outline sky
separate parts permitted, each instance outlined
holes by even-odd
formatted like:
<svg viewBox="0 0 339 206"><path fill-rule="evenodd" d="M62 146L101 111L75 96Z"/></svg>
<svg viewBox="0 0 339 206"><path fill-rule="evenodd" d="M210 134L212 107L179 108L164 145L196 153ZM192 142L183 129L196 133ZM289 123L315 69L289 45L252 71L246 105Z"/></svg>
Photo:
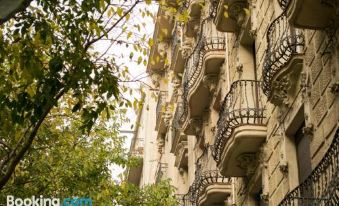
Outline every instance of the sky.
<svg viewBox="0 0 339 206"><path fill-rule="evenodd" d="M146 72L146 66L142 63L137 65L137 59L139 55L135 54L132 62L130 58L130 53L135 52L133 49L133 45L139 40L141 36L146 35L147 39L153 37L154 25L154 19L150 17L141 18L142 14L142 11L146 12L146 8L152 12L155 17L158 6L154 4L155 5L146 5L142 3L135 8L129 20L128 27L134 29L130 30L135 34L129 40L130 46L126 47L126 44L116 44L112 47L109 47L107 40L100 41L95 44L95 51L102 53L107 50L106 55L113 55L117 56L116 61L128 67L133 80L134 79L141 79L141 81L146 81L148 75ZM136 121L136 112L131 108L127 110L127 116L130 121L122 126L119 131L133 131L134 128L131 129L132 125L134 125ZM115 165L110 166L112 172L113 178L117 181L119 180L119 176L125 169ZM129 148L133 134L131 133L121 132L120 135L127 137L124 146L125 148ZM140 94L136 92L131 95L128 93L124 93L124 97L132 101L135 98L140 98ZM141 82L128 82L126 86L136 89L140 87ZM142 25L138 31L139 28L132 26L137 24ZM145 56L145 61L149 58Z"/></svg>

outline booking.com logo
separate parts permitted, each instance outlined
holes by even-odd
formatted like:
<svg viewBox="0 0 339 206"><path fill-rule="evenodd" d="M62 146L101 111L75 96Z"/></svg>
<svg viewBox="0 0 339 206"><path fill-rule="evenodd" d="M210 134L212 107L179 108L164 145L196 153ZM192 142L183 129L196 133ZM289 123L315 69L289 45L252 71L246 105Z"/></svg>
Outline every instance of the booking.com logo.
<svg viewBox="0 0 339 206"><path fill-rule="evenodd" d="M7 206L92 206L92 199L90 198L66 198L61 201L59 198L44 198L42 195L38 197L33 196L30 198L24 198L26 199L18 198L13 197L15 196L8 195L7 198Z"/></svg>

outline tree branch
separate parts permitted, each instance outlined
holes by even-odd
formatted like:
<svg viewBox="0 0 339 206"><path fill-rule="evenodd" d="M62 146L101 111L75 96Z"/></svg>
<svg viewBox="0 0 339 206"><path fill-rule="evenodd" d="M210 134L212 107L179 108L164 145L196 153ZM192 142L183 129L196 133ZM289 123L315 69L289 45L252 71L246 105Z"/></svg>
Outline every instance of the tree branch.
<svg viewBox="0 0 339 206"><path fill-rule="evenodd" d="M132 12L132 11L137 5L137 4L141 2L142 1L138 0L121 16L107 31L106 29L106 33L108 33L114 29L128 14ZM89 41L85 44L84 50L87 51L90 46L105 36L105 34L101 34L100 36Z"/></svg>

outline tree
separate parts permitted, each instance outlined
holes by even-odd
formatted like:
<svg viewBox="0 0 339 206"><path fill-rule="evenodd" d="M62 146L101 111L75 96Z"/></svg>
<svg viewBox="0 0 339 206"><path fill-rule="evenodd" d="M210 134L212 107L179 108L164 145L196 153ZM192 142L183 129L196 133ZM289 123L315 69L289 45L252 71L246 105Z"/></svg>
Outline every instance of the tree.
<svg viewBox="0 0 339 206"><path fill-rule="evenodd" d="M100 118L93 127L90 135L84 135L79 128L81 124L74 115L71 110L66 107L59 110L55 110L51 111L50 118L44 121L32 145L29 149L25 158L17 167L11 179L5 186L0 195L0 202L6 202L7 195L12 195L16 197L27 198L34 196L55 197L62 199L76 196L79 197L90 197L93 201L93 205L103 206L112 205L175 205L175 198L172 196L173 190L168 181L162 182L160 184L147 186L141 189L136 186L123 182L121 183L113 181L108 165L115 164L131 167L139 162L136 158L129 158L126 152L123 148L124 138L117 136L119 128L124 121L121 121L123 114L116 114L110 118L118 120L108 123L105 121L106 117Z"/></svg>

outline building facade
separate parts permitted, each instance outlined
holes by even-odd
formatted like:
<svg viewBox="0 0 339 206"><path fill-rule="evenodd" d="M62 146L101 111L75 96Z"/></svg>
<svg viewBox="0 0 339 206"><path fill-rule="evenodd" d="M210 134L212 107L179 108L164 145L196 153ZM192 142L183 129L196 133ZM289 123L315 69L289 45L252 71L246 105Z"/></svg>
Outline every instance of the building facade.
<svg viewBox="0 0 339 206"><path fill-rule="evenodd" d="M141 179L137 182L140 186L157 182L163 178L169 178L175 187L181 205L235 205L239 206L332 205L339 205L338 187L339 95L339 84L338 1L332 0L190 0L182 2L166 1L168 5L160 5L156 21L153 45L151 49L147 71L151 76L154 88L146 91L146 97L139 121L144 131L144 140L143 167L138 174ZM157 98L152 98L152 93L157 93Z"/></svg>

